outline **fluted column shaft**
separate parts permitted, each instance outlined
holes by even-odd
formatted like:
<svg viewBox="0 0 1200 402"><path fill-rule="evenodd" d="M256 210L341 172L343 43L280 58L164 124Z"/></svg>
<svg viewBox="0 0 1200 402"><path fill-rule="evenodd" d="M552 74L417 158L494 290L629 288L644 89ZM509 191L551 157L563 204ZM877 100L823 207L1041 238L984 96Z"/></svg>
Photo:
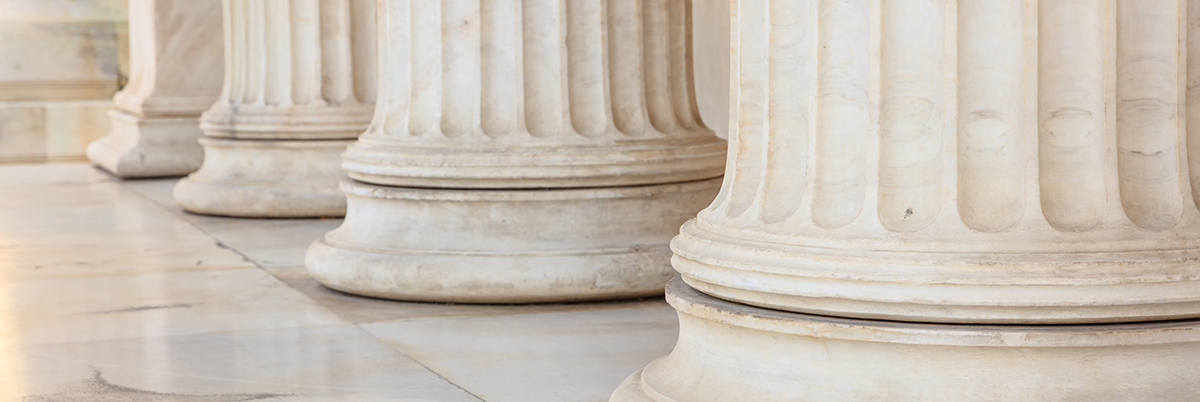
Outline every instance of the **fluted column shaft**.
<svg viewBox="0 0 1200 402"><path fill-rule="evenodd" d="M179 0L132 0L129 4L131 71L128 83L114 98L115 107L109 114L112 120L112 131L105 137L89 145L88 155L93 162L118 176L128 178L184 175L199 168L203 159L203 148L196 142L201 133L198 122L199 115L214 102L221 87L222 62L220 33L221 19L221 6L218 0L183 1Z"/></svg>
<svg viewBox="0 0 1200 402"><path fill-rule="evenodd" d="M715 194L723 170L725 146L700 120L692 77L691 2L680 0L557 0L416 1L388 0L380 18L380 90L375 116L369 129L343 156L351 179L341 185L350 199L346 222L310 247L306 265L317 280L338 290L387 298L464 302L531 302L636 297L658 294L671 275L666 244L680 224Z"/></svg>
<svg viewBox="0 0 1200 402"><path fill-rule="evenodd" d="M651 184L711 178L721 174L724 147L700 121L692 82L690 2L672 0L629 1L579 0L536 2L495 0L391 3L388 19L390 33L381 65L384 71L375 125L347 152L345 167L355 179L376 184L452 188L551 188Z"/></svg>
<svg viewBox="0 0 1200 402"><path fill-rule="evenodd" d="M680 314L680 342L673 352L630 377L613 395L612 401L985 400L1190 400L1200 391L1200 370L1186 361L1200 352L1200 204L1195 196L1198 165L1191 134L1200 126L1194 94L1200 63L1185 56L1197 48L1200 0L740 0L732 2L731 134L726 179L719 196L672 240L673 264L682 277L669 285L667 299Z"/></svg>
<svg viewBox="0 0 1200 402"><path fill-rule="evenodd" d="M1198 317L1200 313L1200 266L1184 263L1200 253L1200 213L1188 188L1182 114L1181 9L1176 2L1121 2L1111 10L1098 1L1044 0L1028 10L1017 2L960 2L948 8L942 0L888 0L871 10L864 1L773 1L741 1L739 61L735 75L734 126L727 179L720 197L675 239L676 267L690 285L712 295L766 307L830 315L915 321L1001 323L1119 322ZM873 13L879 13L877 45L866 35ZM747 248L785 252L778 257L746 252ZM1026 40L1029 28L1036 32L1036 41ZM867 62L875 45L879 58Z"/></svg>
<svg viewBox="0 0 1200 402"><path fill-rule="evenodd" d="M204 166L178 186L175 198L188 210L201 213L256 217L338 216L344 212L344 198L336 189L336 181L345 175L338 166L340 152L367 127L375 98L376 85L375 4L370 0L224 0L225 72L221 94L200 121L205 136L201 141L207 153Z"/></svg>

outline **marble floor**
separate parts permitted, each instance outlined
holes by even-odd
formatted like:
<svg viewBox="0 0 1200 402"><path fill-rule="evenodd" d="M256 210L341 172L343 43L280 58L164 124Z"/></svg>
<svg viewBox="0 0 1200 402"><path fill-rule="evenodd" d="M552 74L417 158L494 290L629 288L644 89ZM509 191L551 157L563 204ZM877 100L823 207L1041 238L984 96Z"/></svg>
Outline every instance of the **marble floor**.
<svg viewBox="0 0 1200 402"><path fill-rule="evenodd" d="M303 255L309 243L341 222L335 219L297 220L253 220L198 216L185 213L174 204L170 193L176 179L120 181L86 164L45 164L37 165L0 165L0 401L604 401L623 378L671 350L678 330L674 310L658 299L604 303L482 306L394 302L353 296L326 289L310 278L303 267Z"/></svg>

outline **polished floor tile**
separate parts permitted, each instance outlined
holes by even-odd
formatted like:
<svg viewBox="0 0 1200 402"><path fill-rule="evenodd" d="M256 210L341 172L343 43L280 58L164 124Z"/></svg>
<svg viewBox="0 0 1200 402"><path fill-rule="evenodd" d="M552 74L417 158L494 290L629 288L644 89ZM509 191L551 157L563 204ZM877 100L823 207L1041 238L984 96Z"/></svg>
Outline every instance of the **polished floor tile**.
<svg viewBox="0 0 1200 402"><path fill-rule="evenodd" d="M341 224L342 219L243 219L197 215L185 212L175 203L171 192L178 179L160 179L130 182L126 186L183 220L192 224L202 231L218 240L224 245L237 250L258 265L264 267L281 267L303 265L305 252L311 243Z"/></svg>
<svg viewBox="0 0 1200 402"><path fill-rule="evenodd" d="M623 379L655 359L669 353L678 334L676 313L664 301L652 306L520 315L431 319L362 325L365 329L466 390L488 401L503 402L528 402L607 401L610 394Z"/></svg>
<svg viewBox="0 0 1200 402"><path fill-rule="evenodd" d="M120 182L118 179L88 164L80 163L51 163L47 164L14 164L0 165L0 187L11 186L48 185L79 184L101 182Z"/></svg>
<svg viewBox="0 0 1200 402"><path fill-rule="evenodd" d="M128 275L90 276L22 281L0 284L0 319L6 325L0 325L0 345L68 342L121 338L345 324L337 315L262 271L247 269Z"/></svg>
<svg viewBox="0 0 1200 402"><path fill-rule="evenodd" d="M251 268L253 264L188 223L162 210L135 193L122 189L114 182L57 186L27 186L15 191L0 186L0 278L7 282L24 279L68 276L210 269Z"/></svg>
<svg viewBox="0 0 1200 402"><path fill-rule="evenodd" d="M39 165L0 165L0 401L603 401L624 377L671 350L678 328L673 310L658 298L620 302L525 305L470 305L401 302L360 297L331 290L314 281L303 267L304 252L312 241L341 224L339 219L258 220L203 216L183 212L170 194L177 179L121 181L82 163Z"/></svg>
<svg viewBox="0 0 1200 402"><path fill-rule="evenodd" d="M54 344L0 349L5 357L0 362L0 393L0 400L53 401L249 401L475 401L479 400L400 353L383 344L355 326L265 330Z"/></svg>

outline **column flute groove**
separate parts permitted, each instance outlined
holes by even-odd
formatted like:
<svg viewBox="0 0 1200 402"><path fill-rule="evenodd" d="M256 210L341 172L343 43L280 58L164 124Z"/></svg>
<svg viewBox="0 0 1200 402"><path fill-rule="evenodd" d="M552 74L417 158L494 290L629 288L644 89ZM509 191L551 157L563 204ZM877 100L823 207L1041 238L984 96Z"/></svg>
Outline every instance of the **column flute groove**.
<svg viewBox="0 0 1200 402"><path fill-rule="evenodd" d="M347 292L394 299L460 302L534 302L609 299L660 294L671 274L667 242L687 216L702 208L715 195L724 166L725 144L699 120L691 74L690 12L685 0L610 1L592 0L510 0L425 2L386 0L381 21L380 96L372 125L342 156L350 178L340 184L350 203L345 222L311 246L305 264L321 284Z"/></svg>
<svg viewBox="0 0 1200 402"><path fill-rule="evenodd" d="M184 209L195 213L247 217L296 217L341 216L345 209L345 199L335 184L346 175L338 166L340 152L369 125L373 99L358 99L355 92L356 81L374 86L374 55L353 54L354 38L365 35L357 32L374 28L374 24L356 20L375 19L370 0L298 0L294 1L224 0L227 44L226 85L221 98L202 115L200 127L205 133L200 140L206 151L203 166L175 187L175 198ZM370 45L359 39L358 47Z"/></svg>
<svg viewBox="0 0 1200 402"><path fill-rule="evenodd" d="M626 379L610 397L615 402L829 401L1192 400L1200 390L1200 368L1192 362L1200 349L1200 208L1188 207L1185 177L1197 191L1196 122L1200 76L1197 58L1200 0L1033 0L736 0L731 2L731 127L727 179L713 203L685 224L671 242L672 265L681 276L668 284L666 299L679 314L680 332L676 348Z"/></svg>
<svg viewBox="0 0 1200 402"><path fill-rule="evenodd" d="M958 2L959 43L957 140L958 144L958 212L964 224L975 230L993 232L1010 229L1018 224L1025 212L1025 153L1022 142L1023 118L1021 109L1023 64L1023 7L1020 3L974 0Z"/></svg>
<svg viewBox="0 0 1200 402"><path fill-rule="evenodd" d="M1178 61L1179 9L1176 1L1143 2L1125 1L1119 3L1117 11L1117 150L1121 201L1128 218L1141 227L1158 230L1169 229L1181 219L1183 204L1179 162L1178 77Z"/></svg>
<svg viewBox="0 0 1200 402"><path fill-rule="evenodd" d="M870 124L868 88L869 84L869 8L867 0L819 0L818 73L816 127L812 219L816 225L828 229L846 226L860 215L866 195L866 151Z"/></svg>
<svg viewBox="0 0 1200 402"><path fill-rule="evenodd" d="M1039 100L1039 184L1041 206L1047 220L1057 229L1085 231L1096 227L1103 218L1106 201L1102 152L1104 127L1103 60L1104 5L1100 2L1089 0L1044 0L1039 2Z"/></svg>

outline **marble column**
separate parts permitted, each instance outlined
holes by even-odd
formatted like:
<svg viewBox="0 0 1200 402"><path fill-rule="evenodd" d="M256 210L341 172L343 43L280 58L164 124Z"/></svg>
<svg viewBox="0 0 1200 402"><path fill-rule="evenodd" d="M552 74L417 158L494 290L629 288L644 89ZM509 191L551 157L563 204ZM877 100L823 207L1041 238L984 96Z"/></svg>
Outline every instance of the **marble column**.
<svg viewBox="0 0 1200 402"><path fill-rule="evenodd" d="M216 0L129 0L131 71L129 82L113 99L115 108L109 111L112 130L104 137L91 143L87 148L88 159L117 176L124 178L179 176L193 172L200 167L204 153L197 140L201 133L198 122L199 115L215 101L221 87L222 64L221 39L214 34L221 31L221 2Z"/></svg>
<svg viewBox="0 0 1200 402"><path fill-rule="evenodd" d="M248 217L306 217L341 216L345 210L345 197L337 188L338 180L346 175L339 166L341 153L369 125L376 93L375 1L369 0L227 0L223 1L225 38L225 73L221 95L200 120L205 157L202 167L175 187L175 198L184 209L196 213Z"/></svg>
<svg viewBox="0 0 1200 402"><path fill-rule="evenodd" d="M375 117L369 130L343 155L350 178L340 185L350 199L345 223L311 246L305 263L314 277L327 286L346 292L393 299L460 302L536 302L603 299L661 294L665 282L675 274L668 262L667 242L682 223L715 196L724 167L725 144L700 121L692 80L691 3L683 0L616 1L578 0L407 1L388 0L381 21L381 84Z"/></svg>
<svg viewBox="0 0 1200 402"><path fill-rule="evenodd" d="M721 194L673 239L674 266L683 276L669 284L667 299L680 315L680 336L675 350L627 379L613 395L612 401L1111 400L1193 400L1200 388L1200 230L1200 167L1196 88L1200 78L1200 57L1191 56L1200 41L1200 1L1072 0L1008 1L978 0L738 0L733 9L732 131L728 169Z"/></svg>

